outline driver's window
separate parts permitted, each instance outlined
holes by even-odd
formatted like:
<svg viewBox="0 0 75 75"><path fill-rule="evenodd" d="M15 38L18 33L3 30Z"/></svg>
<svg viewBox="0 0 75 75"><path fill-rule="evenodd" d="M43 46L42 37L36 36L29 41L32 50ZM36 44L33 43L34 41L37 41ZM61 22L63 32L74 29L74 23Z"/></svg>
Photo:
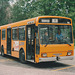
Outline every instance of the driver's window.
<svg viewBox="0 0 75 75"><path fill-rule="evenodd" d="M46 43L45 39L46 41L45 36L49 37L48 34L49 36L48 31L48 27L41 27L40 30L40 42L44 44L45 43Z"/></svg>

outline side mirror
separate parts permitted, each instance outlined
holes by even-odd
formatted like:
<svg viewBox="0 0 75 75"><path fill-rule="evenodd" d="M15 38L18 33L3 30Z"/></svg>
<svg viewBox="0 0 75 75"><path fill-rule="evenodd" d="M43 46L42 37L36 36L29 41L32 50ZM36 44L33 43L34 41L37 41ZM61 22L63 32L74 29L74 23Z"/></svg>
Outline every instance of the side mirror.
<svg viewBox="0 0 75 75"><path fill-rule="evenodd" d="M36 25L35 27L35 31L37 34L38 30L38 27Z"/></svg>

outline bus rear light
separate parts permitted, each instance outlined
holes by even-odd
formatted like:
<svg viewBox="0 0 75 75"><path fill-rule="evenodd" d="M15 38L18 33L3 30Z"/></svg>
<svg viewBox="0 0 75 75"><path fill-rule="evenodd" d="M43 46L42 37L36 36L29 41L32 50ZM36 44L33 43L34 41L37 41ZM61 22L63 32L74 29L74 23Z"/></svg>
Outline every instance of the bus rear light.
<svg viewBox="0 0 75 75"><path fill-rule="evenodd" d="M47 53L43 53L42 56L43 57L47 57Z"/></svg>

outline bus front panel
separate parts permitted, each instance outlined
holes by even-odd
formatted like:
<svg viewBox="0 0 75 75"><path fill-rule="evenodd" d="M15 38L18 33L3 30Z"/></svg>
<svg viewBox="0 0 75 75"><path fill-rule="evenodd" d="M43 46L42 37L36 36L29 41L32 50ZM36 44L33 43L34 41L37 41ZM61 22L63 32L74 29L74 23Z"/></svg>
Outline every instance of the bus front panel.
<svg viewBox="0 0 75 75"><path fill-rule="evenodd" d="M39 30L39 36L40 48L39 53L37 57L37 61L39 62L44 61L51 61L62 60L66 59L64 60L69 59L73 59L74 51L73 37L71 36L73 36L72 33L72 26L70 25L42 25L44 24L38 26Z"/></svg>

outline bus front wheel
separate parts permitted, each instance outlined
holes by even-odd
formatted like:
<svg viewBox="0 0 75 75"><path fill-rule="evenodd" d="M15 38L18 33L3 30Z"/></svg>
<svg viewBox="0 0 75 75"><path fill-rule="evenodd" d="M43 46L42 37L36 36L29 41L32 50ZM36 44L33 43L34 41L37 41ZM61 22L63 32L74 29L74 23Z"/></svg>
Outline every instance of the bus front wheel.
<svg viewBox="0 0 75 75"><path fill-rule="evenodd" d="M23 50L22 51L21 49L19 58L21 62L21 63L25 63L25 54Z"/></svg>

